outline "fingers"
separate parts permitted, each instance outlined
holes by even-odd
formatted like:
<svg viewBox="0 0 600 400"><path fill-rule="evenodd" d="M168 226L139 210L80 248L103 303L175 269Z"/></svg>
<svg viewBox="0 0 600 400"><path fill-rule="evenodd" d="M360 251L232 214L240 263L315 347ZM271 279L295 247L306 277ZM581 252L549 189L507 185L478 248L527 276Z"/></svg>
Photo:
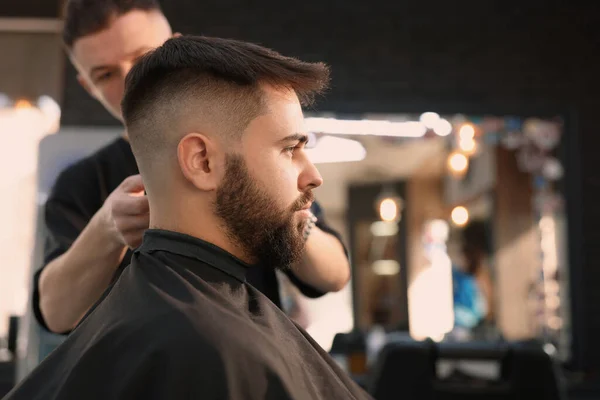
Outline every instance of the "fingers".
<svg viewBox="0 0 600 400"><path fill-rule="evenodd" d="M147 213L146 215L136 216L122 216L115 219L115 224L120 233L124 236L132 232L143 231L149 228L149 216Z"/></svg>
<svg viewBox="0 0 600 400"><path fill-rule="evenodd" d="M144 187L141 176L140 174L130 176L123 181L120 186L121 190L127 193L136 193L143 192Z"/></svg>
<svg viewBox="0 0 600 400"><path fill-rule="evenodd" d="M143 235L149 226L149 214L144 216L129 216L120 218L114 221L122 237L125 244L132 249L139 247L142 242Z"/></svg>

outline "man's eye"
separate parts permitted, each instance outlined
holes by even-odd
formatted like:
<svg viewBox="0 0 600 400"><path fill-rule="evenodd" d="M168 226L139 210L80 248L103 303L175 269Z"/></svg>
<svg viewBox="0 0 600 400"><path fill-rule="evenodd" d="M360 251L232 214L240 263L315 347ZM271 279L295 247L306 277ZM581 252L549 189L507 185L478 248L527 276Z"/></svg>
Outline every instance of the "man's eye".
<svg viewBox="0 0 600 400"><path fill-rule="evenodd" d="M293 154L297 147L295 146L290 146L292 147L288 147L284 148L284 152L289 153L287 154L293 155Z"/></svg>

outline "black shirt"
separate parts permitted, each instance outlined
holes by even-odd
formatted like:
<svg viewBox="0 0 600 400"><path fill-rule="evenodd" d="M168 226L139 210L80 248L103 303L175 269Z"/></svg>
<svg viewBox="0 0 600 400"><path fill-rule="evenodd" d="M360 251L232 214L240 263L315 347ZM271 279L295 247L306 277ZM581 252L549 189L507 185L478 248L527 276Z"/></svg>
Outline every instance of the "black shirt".
<svg viewBox="0 0 600 400"><path fill-rule="evenodd" d="M33 305L35 318L44 328L48 329L39 307L39 277L42 270L47 264L67 251L111 193L128 177L139 173L135 158L128 142L124 138L119 138L90 156L85 158L65 169L58 177L45 205L45 220L47 231L43 267L34 275ZM261 268L251 268L248 272L248 280L252 285L260 290L277 305L280 306L278 282L274 271ZM315 298L325 294L299 281L292 272L287 272L288 276L305 296ZM315 201L312 211L318 219L317 226L324 231L340 238L339 234L324 223L322 210ZM114 277L113 282L120 275L125 267L130 263L132 253L130 249L126 254Z"/></svg>
<svg viewBox="0 0 600 400"><path fill-rule="evenodd" d="M133 255L131 267L126 268L113 287L60 346L43 361L31 374L8 395L5 400L43 400L197 399L264 400L307 399L342 400L371 398L344 373L319 345L258 290L248 283L245 276L249 266L225 251L202 240L178 233L159 230L147 230L142 246Z"/></svg>

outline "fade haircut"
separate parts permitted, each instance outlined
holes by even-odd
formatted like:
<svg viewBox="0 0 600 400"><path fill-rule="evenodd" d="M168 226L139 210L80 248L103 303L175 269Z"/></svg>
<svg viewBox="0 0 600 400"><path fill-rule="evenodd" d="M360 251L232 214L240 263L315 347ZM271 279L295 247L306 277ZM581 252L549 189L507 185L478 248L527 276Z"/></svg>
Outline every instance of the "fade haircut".
<svg viewBox="0 0 600 400"><path fill-rule="evenodd" d="M68 49L71 49L76 41L83 37L94 34L108 28L111 23L117 18L133 10L152 11L157 11L161 12L160 3L156 0L66 0L63 12L64 17L63 40Z"/></svg>
<svg viewBox="0 0 600 400"><path fill-rule="evenodd" d="M169 39L160 47L144 55L134 66L126 77L125 94L122 103L122 112L131 144L141 171L147 170L149 163L157 164L158 153L176 154L177 144L185 134L194 130L194 121L210 122L216 129L215 134L238 138L252 120L267 111L261 84L294 91L303 105L311 104L315 96L326 88L329 78L329 68L322 63L308 63L284 56L272 50L253 44L241 41L201 36L185 36Z"/></svg>

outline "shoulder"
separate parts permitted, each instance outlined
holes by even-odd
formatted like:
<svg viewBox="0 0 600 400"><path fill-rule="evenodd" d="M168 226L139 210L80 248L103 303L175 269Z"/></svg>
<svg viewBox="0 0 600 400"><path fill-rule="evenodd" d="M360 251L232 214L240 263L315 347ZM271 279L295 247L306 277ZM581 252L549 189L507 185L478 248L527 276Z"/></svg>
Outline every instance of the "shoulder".
<svg viewBox="0 0 600 400"><path fill-rule="evenodd" d="M156 368L166 369L184 374L200 370L205 371L209 380L219 380L224 372L223 352L225 343L210 329L203 324L203 328L195 326L189 316L177 309L171 309L141 323L137 322L133 319L126 329L111 335L117 343L126 338L124 346L114 349L115 356L124 352L133 351L132 355L137 354L146 359L145 364L151 363Z"/></svg>
<svg viewBox="0 0 600 400"><path fill-rule="evenodd" d="M73 182L88 181L92 178L98 178L98 169L109 160L113 157L110 156L117 151L119 146L118 141L114 141L109 144L101 148L93 153L70 164L59 173L55 182L53 191L56 191L56 189L66 185L72 185Z"/></svg>
<svg viewBox="0 0 600 400"><path fill-rule="evenodd" d="M216 361L220 358L217 349L219 346L219 342L208 327L204 326L198 326L184 313L179 310L174 310L149 323L146 327L157 334L156 347L168 353L178 352L180 354L185 354L191 356L201 356Z"/></svg>
<svg viewBox="0 0 600 400"><path fill-rule="evenodd" d="M181 349L204 351L214 346L219 337L216 327L218 323L215 307L210 301L199 297L178 274L163 266L162 262L151 257L144 257L140 260L139 254L133 256L131 266L125 270L109 292L105 293L105 297L89 315L89 325L84 327L85 322L80 326L90 333L102 329L107 335L134 340L143 340L147 346L158 350L173 351Z"/></svg>
<svg viewBox="0 0 600 400"><path fill-rule="evenodd" d="M128 284L125 289L119 280L112 288L74 331L72 335L79 341L89 344L88 349L100 354L105 353L125 355L129 353L152 357L156 355L185 354L213 359L217 357L213 335L204 329L206 324L202 323L200 327L195 326L188 312L177 303L178 299L159 295L142 283L136 285ZM131 299L132 295L143 299ZM170 361L182 361L170 357Z"/></svg>
<svg viewBox="0 0 600 400"><path fill-rule="evenodd" d="M80 185L89 186L96 180L98 176L93 156L89 156L70 165L59 174L53 186L50 197L61 197L66 193L70 192L74 188L78 188Z"/></svg>
<svg viewBox="0 0 600 400"><path fill-rule="evenodd" d="M121 158L119 156L123 151L123 147L127 145L122 139L118 139L101 148L88 156L76 161L65 168L59 173L50 192L48 200L72 200L73 197L88 196L93 196L97 197L101 195L107 196L113 188L107 186L108 180L114 174L113 170L120 170L119 166L114 166L111 164L117 164Z"/></svg>
<svg viewBox="0 0 600 400"><path fill-rule="evenodd" d="M191 327L186 320L176 313L155 313L148 319L148 309L136 316L113 310L113 318L103 321L92 313L84 322L71 333L64 343L40 364L34 373L21 384L21 394L44 391L49 396L40 396L35 398L56 398L59 390L62 398L102 399L111 398L128 398L163 399L169 393L175 398L187 398L192 392L195 398L201 398L202 393L216 392L220 395L215 398L225 398L225 384L223 364L216 349ZM53 385L45 385L49 381L53 381ZM32 398L25 395L16 398Z"/></svg>

